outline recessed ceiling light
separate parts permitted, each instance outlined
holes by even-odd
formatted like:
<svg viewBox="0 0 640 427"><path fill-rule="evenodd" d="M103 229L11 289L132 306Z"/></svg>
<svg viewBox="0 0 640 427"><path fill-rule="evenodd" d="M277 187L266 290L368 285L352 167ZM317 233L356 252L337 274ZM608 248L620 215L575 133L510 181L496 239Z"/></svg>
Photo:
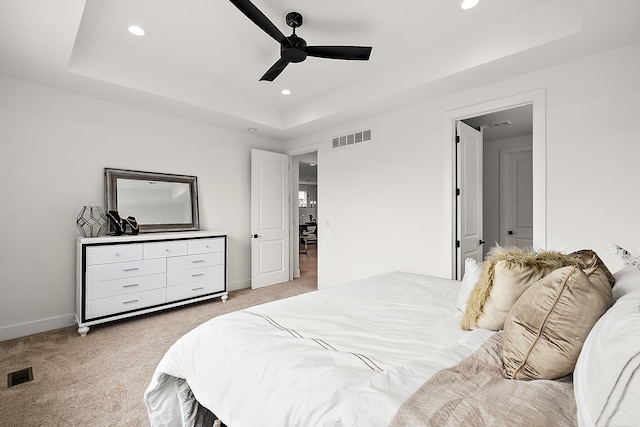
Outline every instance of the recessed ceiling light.
<svg viewBox="0 0 640 427"><path fill-rule="evenodd" d="M138 36L143 36L145 35L145 31L140 27L136 25L133 25L128 27L128 31L132 34Z"/></svg>
<svg viewBox="0 0 640 427"><path fill-rule="evenodd" d="M470 9L476 6L479 2L479 0L462 0L460 3L460 7L463 9Z"/></svg>
<svg viewBox="0 0 640 427"><path fill-rule="evenodd" d="M283 89L281 92L281 94L286 95L290 95L292 93L291 90L287 89Z"/></svg>
<svg viewBox="0 0 640 427"><path fill-rule="evenodd" d="M311 165L312 167L317 165L314 163L310 163L310 167Z"/></svg>
<svg viewBox="0 0 640 427"><path fill-rule="evenodd" d="M252 132L257 132L257 128L249 127L251 128L247 128L247 131Z"/></svg>

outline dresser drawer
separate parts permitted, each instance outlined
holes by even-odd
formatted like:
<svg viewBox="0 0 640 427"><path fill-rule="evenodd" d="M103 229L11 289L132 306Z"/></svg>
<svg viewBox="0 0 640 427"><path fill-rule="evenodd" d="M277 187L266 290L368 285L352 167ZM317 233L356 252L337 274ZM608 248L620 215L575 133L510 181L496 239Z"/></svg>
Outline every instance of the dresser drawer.
<svg viewBox="0 0 640 427"><path fill-rule="evenodd" d="M85 317L88 319L110 315L143 308L165 303L166 301L166 289L159 289L111 297L88 301L86 303L86 308Z"/></svg>
<svg viewBox="0 0 640 427"><path fill-rule="evenodd" d="M152 242L144 243L143 252L144 259L164 258L187 255L187 240L175 240L173 241Z"/></svg>
<svg viewBox="0 0 640 427"><path fill-rule="evenodd" d="M86 286L86 299L91 300L144 291L163 288L166 286L166 273L150 275L103 281L88 283Z"/></svg>
<svg viewBox="0 0 640 427"><path fill-rule="evenodd" d="M167 272L167 286L172 286L209 281L219 282L224 284L224 277L225 271L224 266L220 265L218 266L206 267L184 270L176 270Z"/></svg>
<svg viewBox="0 0 640 427"><path fill-rule="evenodd" d="M197 255L180 257L167 259L167 271L171 271L184 270L219 265L223 265L225 258L224 253L206 253Z"/></svg>
<svg viewBox="0 0 640 427"><path fill-rule="evenodd" d="M125 245L112 245L90 246L86 247L86 265L92 265L103 264L138 260L142 260L142 244L129 244Z"/></svg>
<svg viewBox="0 0 640 427"><path fill-rule="evenodd" d="M188 255L197 254L207 253L214 252L221 252L225 251L225 238L220 237L216 238L197 239L188 241Z"/></svg>
<svg viewBox="0 0 640 427"><path fill-rule="evenodd" d="M146 260L107 264L87 266L86 279L87 284L95 282L148 275L162 273L166 272L166 259L153 259L151 260Z"/></svg>
<svg viewBox="0 0 640 427"><path fill-rule="evenodd" d="M199 282L199 283L168 287L166 291L167 295L167 302L181 300L218 292L224 291L224 281L219 282L215 281L209 282Z"/></svg>

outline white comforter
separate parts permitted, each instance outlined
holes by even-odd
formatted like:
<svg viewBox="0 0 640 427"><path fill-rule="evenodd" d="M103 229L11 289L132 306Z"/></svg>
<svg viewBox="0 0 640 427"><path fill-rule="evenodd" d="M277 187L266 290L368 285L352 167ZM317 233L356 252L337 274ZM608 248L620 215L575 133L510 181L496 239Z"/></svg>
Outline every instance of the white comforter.
<svg viewBox="0 0 640 427"><path fill-rule="evenodd" d="M353 283L256 306L212 319L185 335L172 346L161 361L144 396L152 426L190 424L184 409L184 393L179 393L173 377L186 379L196 399L230 427L337 426L386 426L404 400L438 370L452 366L476 350L493 333L481 330L466 333L461 330L455 307L459 285L457 281L405 273L389 273Z"/></svg>

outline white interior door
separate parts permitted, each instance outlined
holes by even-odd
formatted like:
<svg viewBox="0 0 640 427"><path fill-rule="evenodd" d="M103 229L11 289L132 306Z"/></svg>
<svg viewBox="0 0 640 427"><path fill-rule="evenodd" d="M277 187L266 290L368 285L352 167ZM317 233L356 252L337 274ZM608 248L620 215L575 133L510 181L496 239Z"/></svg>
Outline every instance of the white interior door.
<svg viewBox="0 0 640 427"><path fill-rule="evenodd" d="M251 149L251 208L252 212L251 261L251 286L254 289L290 280L289 233L289 157L283 154Z"/></svg>
<svg viewBox="0 0 640 427"><path fill-rule="evenodd" d="M483 226L483 141L481 132L462 122L457 121L457 129L458 142L456 147L457 159L457 213L457 278L462 279L464 272L464 260L469 257L482 262Z"/></svg>
<svg viewBox="0 0 640 427"><path fill-rule="evenodd" d="M532 149L528 147L515 147L506 149L500 151L501 179L501 222L500 226L501 234L501 240L505 246L533 247L533 178Z"/></svg>

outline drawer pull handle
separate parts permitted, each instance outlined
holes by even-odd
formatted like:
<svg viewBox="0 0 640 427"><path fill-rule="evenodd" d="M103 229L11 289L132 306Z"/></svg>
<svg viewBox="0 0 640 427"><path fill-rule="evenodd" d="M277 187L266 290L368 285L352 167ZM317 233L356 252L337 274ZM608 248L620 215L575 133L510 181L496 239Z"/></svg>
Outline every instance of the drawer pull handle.
<svg viewBox="0 0 640 427"><path fill-rule="evenodd" d="M206 261L204 260L196 260L192 261L192 263L202 263Z"/></svg>
<svg viewBox="0 0 640 427"><path fill-rule="evenodd" d="M205 288L203 287L199 287L197 288L192 288L192 292L193 291L203 290Z"/></svg>
<svg viewBox="0 0 640 427"><path fill-rule="evenodd" d="M123 269L124 272L128 272L135 271L139 270L139 268L135 267L133 268Z"/></svg>
<svg viewBox="0 0 640 427"><path fill-rule="evenodd" d="M199 277L204 276L204 273L200 273L196 274L193 274L192 277Z"/></svg>
<svg viewBox="0 0 640 427"><path fill-rule="evenodd" d="M140 285L136 283L134 284L123 285L123 288L127 288L136 287Z"/></svg>
<svg viewBox="0 0 640 427"><path fill-rule="evenodd" d="M170 250L171 249L167 248L166 247L165 252L170 252Z"/></svg>
<svg viewBox="0 0 640 427"><path fill-rule="evenodd" d="M128 304L135 303L139 301L138 299L133 299L135 300L124 301L123 304Z"/></svg>

